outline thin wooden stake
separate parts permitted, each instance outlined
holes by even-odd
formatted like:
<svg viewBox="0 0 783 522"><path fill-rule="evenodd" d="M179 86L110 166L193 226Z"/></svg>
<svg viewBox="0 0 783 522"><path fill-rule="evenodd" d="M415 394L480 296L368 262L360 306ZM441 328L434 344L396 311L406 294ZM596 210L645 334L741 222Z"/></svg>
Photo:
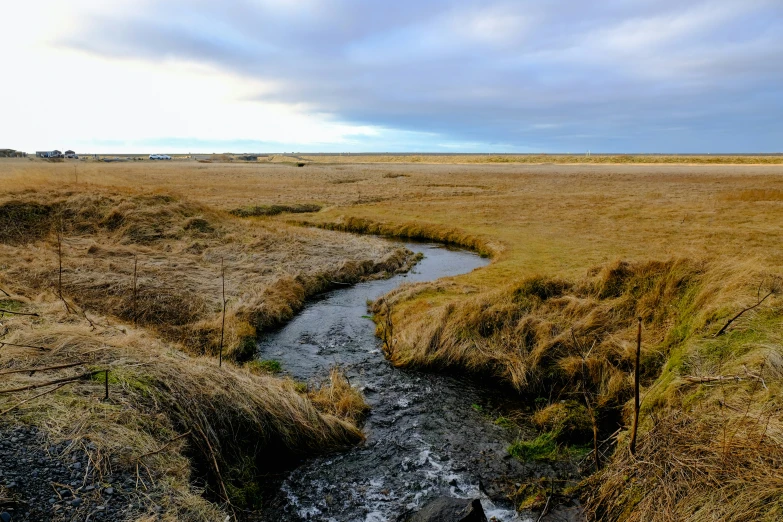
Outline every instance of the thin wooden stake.
<svg viewBox="0 0 783 522"><path fill-rule="evenodd" d="M137 325L137 320L138 316L137 311L137 257L138 256L134 255L134 261L133 284L132 309L133 313L133 322L134 326Z"/></svg>
<svg viewBox="0 0 783 522"><path fill-rule="evenodd" d="M58 295L61 300L63 299L62 292L62 223L60 222L57 232L58 259L59 270L58 275Z"/></svg>
<svg viewBox="0 0 783 522"><path fill-rule="evenodd" d="M637 345L635 361L634 378L634 416L632 428L630 444L629 446L631 455L636 456L636 444L640 407L640 359L642 332L642 318L638 317L637 341Z"/></svg>
<svg viewBox="0 0 783 522"><path fill-rule="evenodd" d="M58 260L59 269L58 276L58 297L65 305L67 313L71 313L71 308L63 296L62 289L62 233L63 231L62 218L60 217L59 225L57 229L57 238Z"/></svg>
<svg viewBox="0 0 783 522"><path fill-rule="evenodd" d="M224 338L225 320L226 309L225 286L225 274L224 261L221 257L221 267L222 289L222 320L221 333L219 353L219 367L222 367L223 349Z"/></svg>
<svg viewBox="0 0 783 522"><path fill-rule="evenodd" d="M107 401L109 400L109 371L107 368L104 373L105 373L105 395L104 400Z"/></svg>

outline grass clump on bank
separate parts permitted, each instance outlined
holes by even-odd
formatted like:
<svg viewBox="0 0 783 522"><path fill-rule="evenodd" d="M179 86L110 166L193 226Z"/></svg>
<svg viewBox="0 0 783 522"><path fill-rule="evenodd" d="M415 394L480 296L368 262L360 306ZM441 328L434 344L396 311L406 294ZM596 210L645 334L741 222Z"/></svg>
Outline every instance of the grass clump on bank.
<svg viewBox="0 0 783 522"><path fill-rule="evenodd" d="M322 206L315 204L299 204L297 205L260 205L249 207L235 209L230 211L233 215L240 217L276 216L285 213L309 213L321 211Z"/></svg>
<svg viewBox="0 0 783 522"><path fill-rule="evenodd" d="M361 423L368 412L369 408L360 392L352 386L343 370L337 366L330 371L329 380L307 394L310 399L316 407L325 412L355 424Z"/></svg>
<svg viewBox="0 0 783 522"><path fill-rule="evenodd" d="M273 360L260 360L256 359L247 362L245 366L251 373L258 374L263 373L276 374L282 372L282 366L279 361Z"/></svg>

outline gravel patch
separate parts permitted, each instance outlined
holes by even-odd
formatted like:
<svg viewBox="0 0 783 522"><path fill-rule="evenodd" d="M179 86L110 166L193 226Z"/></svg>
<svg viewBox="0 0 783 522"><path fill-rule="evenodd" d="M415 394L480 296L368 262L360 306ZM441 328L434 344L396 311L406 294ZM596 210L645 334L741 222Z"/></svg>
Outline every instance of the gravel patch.
<svg viewBox="0 0 783 522"><path fill-rule="evenodd" d="M68 442L48 445L42 433L34 427L18 426L0 426L0 522L97 521L114 521L131 520L150 510L141 501L141 495L137 492L135 475L124 473L100 476L92 465L84 450L71 448Z"/></svg>

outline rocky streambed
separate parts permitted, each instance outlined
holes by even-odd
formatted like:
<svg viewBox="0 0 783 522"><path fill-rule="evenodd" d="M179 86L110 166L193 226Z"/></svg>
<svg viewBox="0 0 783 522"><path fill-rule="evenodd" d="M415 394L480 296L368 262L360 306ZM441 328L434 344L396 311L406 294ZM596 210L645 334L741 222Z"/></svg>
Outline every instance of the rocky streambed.
<svg viewBox="0 0 783 522"><path fill-rule="evenodd" d="M488 519L507 522L533 520L532 515L518 514L507 498L516 488L519 478L557 477L561 479L576 476L576 468L566 463L523 463L511 457L506 449L516 437L535 437L533 430L498 421L521 406L512 394L495 391L494 383L474 383L462 378L396 369L386 361L374 333L374 324L367 315L367 304L406 282L428 281L464 273L484 266L488 261L471 253L434 244L406 244L408 248L425 255L412 272L327 293L309 305L285 327L264 337L259 345L259 358L279 361L286 373L299 380L314 382L326 377L331 366L339 365L347 372L352 384L361 387L372 409L365 423L366 443L349 451L308 461L287 474L271 497L264 499L264 520L348 522L379 522L405 520L438 497L479 499ZM578 509L561 505L551 512L549 520L577 520Z"/></svg>

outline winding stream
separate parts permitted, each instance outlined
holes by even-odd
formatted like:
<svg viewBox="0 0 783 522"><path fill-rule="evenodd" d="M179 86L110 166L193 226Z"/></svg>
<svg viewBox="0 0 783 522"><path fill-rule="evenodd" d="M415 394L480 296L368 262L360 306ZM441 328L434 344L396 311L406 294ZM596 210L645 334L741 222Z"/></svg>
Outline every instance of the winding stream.
<svg viewBox="0 0 783 522"><path fill-rule="evenodd" d="M482 389L464 379L397 369L385 360L374 332L374 324L367 316L367 301L376 299L404 283L428 281L469 272L486 265L488 261L474 254L433 244L413 243L404 246L426 257L409 273L329 292L310 304L285 327L266 336L259 344L260 358L279 360L286 373L299 380L315 382L327 375L331 366L339 363L346 371L352 384L362 389L372 409L365 423L366 443L348 451L307 461L287 475L274 499L265 502L265 515L270 520L313 520L333 522L394 522L407 512L414 511L433 498L443 495L466 498L480 497L488 518L500 521L528 521L502 500L513 477L529 476L536 471L508 456L507 447L518 433L498 426L493 421L506 405L502 394Z"/></svg>

